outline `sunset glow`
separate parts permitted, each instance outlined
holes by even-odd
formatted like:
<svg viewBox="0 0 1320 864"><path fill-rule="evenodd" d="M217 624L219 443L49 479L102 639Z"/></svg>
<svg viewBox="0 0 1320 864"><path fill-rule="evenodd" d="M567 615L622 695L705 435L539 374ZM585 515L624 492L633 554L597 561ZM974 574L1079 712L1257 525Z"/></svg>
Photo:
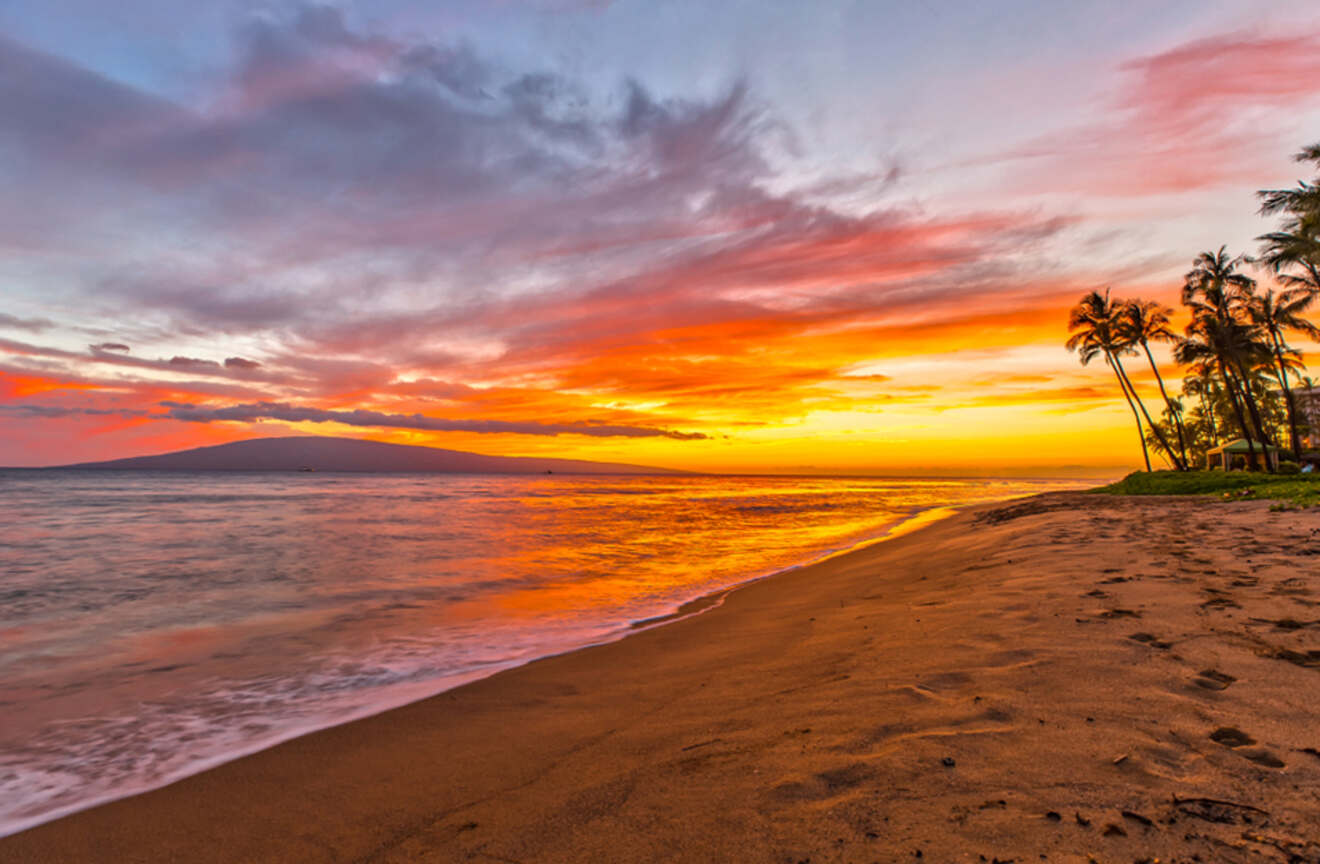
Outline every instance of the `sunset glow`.
<svg viewBox="0 0 1320 864"><path fill-rule="evenodd" d="M1119 473L1140 461L1128 411L1103 368L1083 368L1062 348L1068 307L1093 287L1173 303L1193 256L1209 248L1251 253L1270 223L1255 214L1257 189L1289 187L1303 172L1290 157L1320 134L1320 9L1299 2L1173 2L1152 10L1097 2L813 4L653 4L540 0L521 2L383 3L224 5L207 12L137 0L48 4L19 0L0 7L0 171L10 204L0 218L0 466L31 466L116 458L270 435L337 435L506 455L554 455L711 472ZM1138 387L1155 394L1153 376L1132 369Z"/></svg>

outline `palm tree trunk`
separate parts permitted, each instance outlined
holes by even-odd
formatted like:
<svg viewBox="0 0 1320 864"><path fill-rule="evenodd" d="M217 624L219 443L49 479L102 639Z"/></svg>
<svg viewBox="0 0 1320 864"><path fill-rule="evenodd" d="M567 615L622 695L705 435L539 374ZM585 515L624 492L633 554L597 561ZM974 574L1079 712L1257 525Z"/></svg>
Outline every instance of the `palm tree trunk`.
<svg viewBox="0 0 1320 864"><path fill-rule="evenodd" d="M1210 384L1202 384L1199 395L1201 398L1201 415L1210 426L1210 448L1220 442L1220 431L1214 422L1214 409L1210 407L1210 402L1205 396L1205 388Z"/></svg>
<svg viewBox="0 0 1320 864"><path fill-rule="evenodd" d="M1120 373L1113 357L1106 351L1106 361L1114 370L1122 391L1132 413L1137 426L1139 439L1141 444L1147 474L1151 472L1151 466L1144 434L1140 418L1129 394L1123 377Z"/></svg>
<svg viewBox="0 0 1320 864"><path fill-rule="evenodd" d="M1146 340L1142 339L1141 343L1157 381L1158 386L1167 408L1174 421L1179 440L1181 459L1181 464L1180 470L1188 470L1189 466L1188 462L1185 433L1181 419L1177 411L1175 411Z"/></svg>
<svg viewBox="0 0 1320 864"><path fill-rule="evenodd" d="M1169 455L1172 466L1182 471L1181 464L1159 428L1153 421L1131 382L1127 377L1120 360L1115 356L1115 362L1120 375L1125 380L1135 402L1140 408L1141 412L1164 451Z"/></svg>
<svg viewBox="0 0 1320 864"><path fill-rule="evenodd" d="M1208 376L1200 391L1200 399L1202 404L1203 414L1207 419L1209 426L1212 447L1218 444L1218 434L1216 420L1213 410L1206 396L1206 387L1211 385Z"/></svg>
<svg viewBox="0 0 1320 864"><path fill-rule="evenodd" d="M1250 388L1250 376L1244 364L1234 357L1241 380L1241 386L1245 404L1252 423L1264 448L1272 444L1271 438L1266 432L1257 402Z"/></svg>
<svg viewBox="0 0 1320 864"><path fill-rule="evenodd" d="M1271 329L1270 334L1276 362L1277 377L1283 391L1288 417L1291 444L1295 459L1301 459L1301 447L1296 414L1295 401L1290 388L1287 383L1287 370L1283 360L1282 351L1282 338Z"/></svg>
<svg viewBox="0 0 1320 864"><path fill-rule="evenodd" d="M1259 469L1259 464L1250 430L1249 431L1243 411L1242 403L1237 390L1237 383L1230 372L1226 361L1220 359L1220 373L1223 378L1238 425L1248 446L1248 459L1250 468L1254 471Z"/></svg>

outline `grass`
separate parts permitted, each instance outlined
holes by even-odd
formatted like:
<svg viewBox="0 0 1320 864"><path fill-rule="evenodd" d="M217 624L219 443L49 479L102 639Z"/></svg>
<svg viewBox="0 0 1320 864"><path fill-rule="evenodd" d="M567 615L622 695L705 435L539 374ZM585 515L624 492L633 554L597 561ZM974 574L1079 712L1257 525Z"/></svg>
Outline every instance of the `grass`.
<svg viewBox="0 0 1320 864"><path fill-rule="evenodd" d="M1214 495L1233 500L1274 500L1280 502L1271 509L1279 510L1301 508L1320 505L1320 474L1304 475L1282 475L1240 471L1204 471L1184 472L1161 471L1157 472L1135 472L1115 483L1093 490L1099 493L1121 495Z"/></svg>

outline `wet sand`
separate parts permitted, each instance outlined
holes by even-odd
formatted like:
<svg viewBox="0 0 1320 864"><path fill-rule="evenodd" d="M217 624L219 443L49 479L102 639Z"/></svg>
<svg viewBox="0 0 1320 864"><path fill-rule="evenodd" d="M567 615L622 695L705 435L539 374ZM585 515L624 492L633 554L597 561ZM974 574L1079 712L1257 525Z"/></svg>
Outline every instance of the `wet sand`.
<svg viewBox="0 0 1320 864"><path fill-rule="evenodd" d="M1320 861L1320 512L1270 512L1268 503L1053 494L966 512L885 543L751 584L704 612L603 645L536 662L401 709L297 739L171 785L0 839L0 862L570 862L695 861L764 862L1029 861Z"/></svg>

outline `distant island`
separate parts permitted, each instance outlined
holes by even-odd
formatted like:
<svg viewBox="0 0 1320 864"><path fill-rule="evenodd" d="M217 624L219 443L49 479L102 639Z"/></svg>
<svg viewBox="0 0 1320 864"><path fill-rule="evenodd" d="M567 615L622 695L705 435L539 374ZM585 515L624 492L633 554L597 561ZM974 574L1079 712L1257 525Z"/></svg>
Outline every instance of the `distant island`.
<svg viewBox="0 0 1320 864"><path fill-rule="evenodd" d="M637 465L551 458L495 456L422 446L404 445L356 439L318 436L299 436L253 439L156 455L58 466L46 470L272 471L388 472L505 474L681 474L686 472Z"/></svg>

